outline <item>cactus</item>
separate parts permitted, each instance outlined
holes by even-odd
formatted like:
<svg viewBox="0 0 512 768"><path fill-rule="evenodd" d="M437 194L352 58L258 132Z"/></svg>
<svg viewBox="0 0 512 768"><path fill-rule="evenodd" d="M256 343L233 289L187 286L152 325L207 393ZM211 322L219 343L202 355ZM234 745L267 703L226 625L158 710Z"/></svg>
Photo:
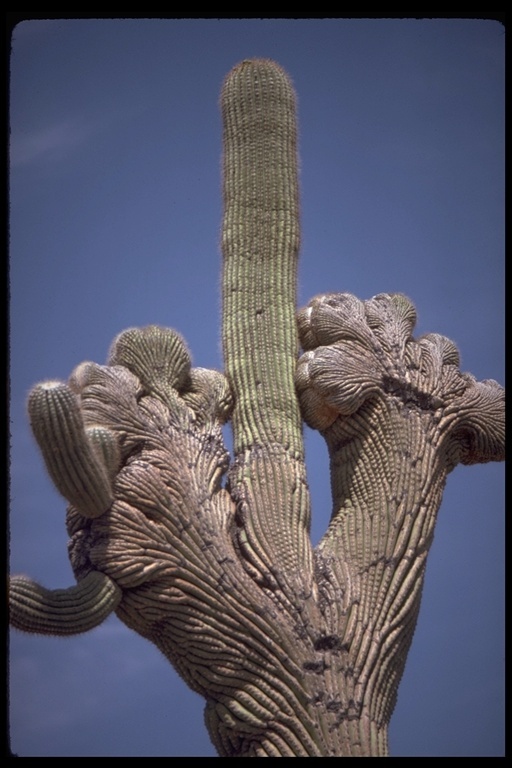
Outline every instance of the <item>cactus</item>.
<svg viewBox="0 0 512 768"><path fill-rule="evenodd" d="M48 382L36 386L29 397L30 422L51 478L68 503L69 554L77 584L67 589L50 591L21 576L10 579L10 613L12 626L26 631L70 636L98 625L112 612L163 652L191 688L206 698L205 719L213 743L221 756L374 756L387 754L387 730L418 614L426 560L447 475L457 464L504 460L504 389L494 381L479 381L460 371L456 345L439 334L413 338L416 313L410 300L399 294L380 294L365 302L345 293L318 296L295 316L296 271L300 237L295 94L286 73L273 61L243 61L228 74L220 96L224 128L223 327L225 374L193 367L184 340L174 331L153 326L125 331L114 340L106 366L82 362L66 383ZM309 539L310 503L304 460L302 420L324 435L330 455L333 504L330 526L314 550ZM231 464L222 439L222 425L232 419L235 457Z"/></svg>

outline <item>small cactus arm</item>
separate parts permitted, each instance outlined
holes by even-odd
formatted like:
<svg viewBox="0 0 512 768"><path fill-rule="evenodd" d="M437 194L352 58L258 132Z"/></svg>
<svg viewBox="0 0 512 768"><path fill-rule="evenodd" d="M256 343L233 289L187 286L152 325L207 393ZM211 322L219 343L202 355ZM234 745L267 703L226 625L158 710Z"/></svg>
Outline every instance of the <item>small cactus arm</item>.
<svg viewBox="0 0 512 768"><path fill-rule="evenodd" d="M65 590L47 590L22 576L10 579L11 624L24 631L69 635L96 627L112 612L163 652L188 684L206 699L205 720L220 756L374 756L387 754L387 729L419 608L424 568L446 476L456 464L504 459L504 390L494 381L479 382L459 371L459 356L453 343L435 334L414 340L415 309L407 298L385 293L365 302L345 293L317 297L294 318L299 227L295 95L286 73L271 60L243 61L228 74L220 96L224 130L223 309L223 340L226 374L193 367L184 342L177 332L155 326L125 331L114 340L106 366L82 362L66 383L50 381L36 386L29 397L29 418L51 478L68 503L69 554L77 584ZM314 551L309 538L310 506L301 429L302 418L325 437L330 455L333 509L329 528ZM230 467L220 428L232 418L235 456Z"/></svg>
<svg viewBox="0 0 512 768"><path fill-rule="evenodd" d="M109 577L98 572L91 572L76 585L65 589L48 590L31 580L21 577L13 577L10 581L10 622L13 627L28 632L66 636L79 634L91 630L103 622L117 607L121 598L121 590Z"/></svg>

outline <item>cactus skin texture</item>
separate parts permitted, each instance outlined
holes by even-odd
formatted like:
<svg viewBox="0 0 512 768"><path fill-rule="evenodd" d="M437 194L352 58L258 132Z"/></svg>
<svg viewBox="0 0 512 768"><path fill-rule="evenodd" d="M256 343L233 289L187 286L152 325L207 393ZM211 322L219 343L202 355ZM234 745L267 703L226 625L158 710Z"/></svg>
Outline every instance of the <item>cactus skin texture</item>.
<svg viewBox="0 0 512 768"><path fill-rule="evenodd" d="M28 400L33 431L55 485L68 501L69 553L77 584L67 590L48 591L23 577L11 579L11 623L20 630L65 635L87 631L115 610L120 620L158 646L187 683L206 699L205 720L220 756L377 756L387 754L387 729L417 618L426 561L446 477L457 464L504 460L504 389L460 372L458 351L450 340L434 334L414 340L415 309L401 294L382 294L363 302L347 293L318 296L295 317L296 268L299 243L299 204L294 91L285 72L274 61L243 61L228 74L220 96L224 128L223 335L226 374L192 367L186 346L177 332L153 326L123 332L114 340L107 366L82 362L66 383L46 382L35 387ZM333 506L329 528L314 551L309 540L310 507L301 430L302 419L323 434L330 454ZM222 440L221 425L232 418L235 456L231 466Z"/></svg>

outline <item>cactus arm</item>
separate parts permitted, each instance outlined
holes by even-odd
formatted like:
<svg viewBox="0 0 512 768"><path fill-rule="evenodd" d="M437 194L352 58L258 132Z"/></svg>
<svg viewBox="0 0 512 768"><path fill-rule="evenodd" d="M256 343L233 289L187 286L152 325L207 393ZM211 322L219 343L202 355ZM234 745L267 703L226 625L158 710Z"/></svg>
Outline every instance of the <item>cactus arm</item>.
<svg viewBox="0 0 512 768"><path fill-rule="evenodd" d="M300 236L296 112L294 89L284 71L274 61L243 61L228 74L222 90L221 103L224 131L224 214L222 230L222 248L224 256L223 287L223 342L227 374L234 388L235 404L233 419L235 450L236 455L255 445L280 444L293 454L302 455L301 420L293 383L298 346L295 318L297 262Z"/></svg>
<svg viewBox="0 0 512 768"><path fill-rule="evenodd" d="M108 440L108 433L92 432L90 439L85 430L79 405L75 395L67 384L56 381L48 381L35 386L28 397L28 410L33 433L40 448L49 474L60 493L86 517L93 518L103 514L111 505L113 498L108 469L103 465L100 445ZM115 439L107 452L112 453L115 449Z"/></svg>
<svg viewBox="0 0 512 768"><path fill-rule="evenodd" d="M122 463L114 481L115 500L107 514L86 524L73 510L68 515L68 529L71 537L70 555L77 579L93 568L106 574L124 590L116 615L131 628L156 644L190 685L207 699L206 720L213 740L220 754L286 755L319 753L314 736L315 728L301 680L300 660L292 659L296 630L290 621L280 617L272 600L258 587L240 563L240 551L233 540L234 504L220 482L227 465L220 428L229 415L233 399L223 374L191 367L189 355L178 335L168 330L153 327L128 330L114 340L107 367L87 363L75 369L70 382L78 394L85 424L99 423L117 435Z"/></svg>
<svg viewBox="0 0 512 768"><path fill-rule="evenodd" d="M419 609L424 571L446 478L456 464L504 460L504 390L494 381L479 382L459 370L459 354L452 341L432 333L416 340L412 336L416 315L412 302L399 294L382 294L364 302L346 293L315 297L299 315L299 326L304 352L298 364L297 385L305 420L325 436L330 456L333 505L330 525L316 552L321 574L319 588L347 652L346 662L358 682L352 695L363 711L368 706L370 721L378 725L390 719Z"/></svg>
<svg viewBox="0 0 512 768"><path fill-rule="evenodd" d="M86 632L98 626L116 609L121 599L122 591L109 577L97 572L91 572L76 585L65 589L48 590L31 580L20 577L10 578L10 599L9 606L10 622L13 627L27 632L65 636Z"/></svg>
<svg viewBox="0 0 512 768"><path fill-rule="evenodd" d="M236 464L230 474L230 490L237 503L238 540L248 568L267 586L310 591L312 566L309 538L310 504L305 477L300 414L294 384L298 342L295 319L297 262L300 234L295 93L286 73L272 60L243 61L228 74L221 93L224 156L223 161L224 216L222 230L223 270L223 342L226 372L234 393L233 429Z"/></svg>
<svg viewBox="0 0 512 768"><path fill-rule="evenodd" d="M86 425L79 397L74 389L74 382L47 381L35 386L28 397L28 410L32 430L43 456L49 474L58 490L70 504L69 519L92 521L105 514L114 501L113 482L120 463L119 443L114 432L98 424ZM47 634L70 635L86 632L102 623L107 616L117 609L123 592L112 579L103 573L88 569L82 574L76 585L65 589L49 590L31 580L21 577L11 577L9 584L9 606L11 626L24 631Z"/></svg>

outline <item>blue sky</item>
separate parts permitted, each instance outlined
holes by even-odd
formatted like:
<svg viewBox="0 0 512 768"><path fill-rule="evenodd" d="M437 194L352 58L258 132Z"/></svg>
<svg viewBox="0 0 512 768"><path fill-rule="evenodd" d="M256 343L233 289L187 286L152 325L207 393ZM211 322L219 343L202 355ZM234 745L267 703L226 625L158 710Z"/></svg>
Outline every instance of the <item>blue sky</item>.
<svg viewBox="0 0 512 768"><path fill-rule="evenodd" d="M174 327L185 335L197 366L221 368L220 311L221 126L217 98L228 69L246 57L272 57L290 73L298 93L300 127L302 238L298 305L321 291L349 291L364 299L380 292L401 291L415 302L419 318L416 333L441 332L459 345L463 371L504 382L504 29L498 22L478 20L154 20L53 20L25 22L13 29L10 106L11 506L11 572L28 574L52 589L74 582L66 551L65 502L52 488L30 433L24 404L31 385L46 378L65 378L82 359L104 363L111 340L123 328L154 323ZM504 466L458 467L449 477L428 563L421 613L389 732L392 755L490 756L504 753ZM113 617L89 634L68 640L10 633L10 734L12 751L21 756L212 756L214 752L203 724L202 699L189 691L157 650ZM308 473L313 499L313 540L320 539L331 513L327 456L321 437L306 429Z"/></svg>

